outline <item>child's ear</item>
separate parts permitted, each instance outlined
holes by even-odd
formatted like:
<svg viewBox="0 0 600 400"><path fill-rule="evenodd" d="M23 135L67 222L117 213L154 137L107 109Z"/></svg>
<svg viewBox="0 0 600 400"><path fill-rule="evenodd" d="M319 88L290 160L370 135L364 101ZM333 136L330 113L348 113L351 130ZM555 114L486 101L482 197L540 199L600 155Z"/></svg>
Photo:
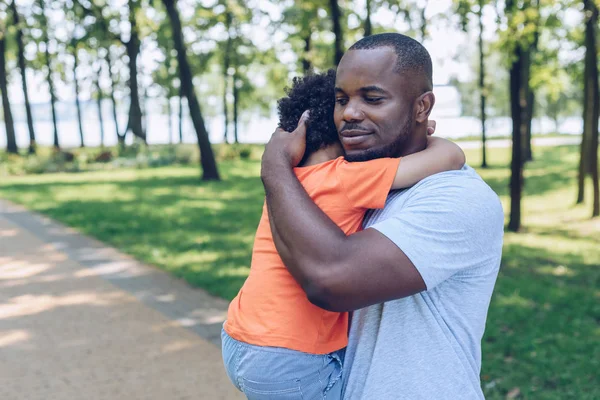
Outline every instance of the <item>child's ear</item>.
<svg viewBox="0 0 600 400"><path fill-rule="evenodd" d="M416 106L417 107L415 119L418 123L423 123L427 121L435 103L435 98L434 93L430 91L423 94L417 99Z"/></svg>

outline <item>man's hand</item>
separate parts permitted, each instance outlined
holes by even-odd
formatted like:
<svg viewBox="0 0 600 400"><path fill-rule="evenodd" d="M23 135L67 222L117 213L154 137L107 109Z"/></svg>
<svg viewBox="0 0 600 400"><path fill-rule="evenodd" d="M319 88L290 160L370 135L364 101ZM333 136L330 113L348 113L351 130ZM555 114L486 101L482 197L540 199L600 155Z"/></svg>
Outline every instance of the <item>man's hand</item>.
<svg viewBox="0 0 600 400"><path fill-rule="evenodd" d="M274 168L285 166L294 167L298 165L302 159L304 155L306 147L306 123L310 113L306 110L300 119L297 128L292 132L287 132L278 127L271 137L265 148L262 159L262 171L261 175L264 177L265 173Z"/></svg>

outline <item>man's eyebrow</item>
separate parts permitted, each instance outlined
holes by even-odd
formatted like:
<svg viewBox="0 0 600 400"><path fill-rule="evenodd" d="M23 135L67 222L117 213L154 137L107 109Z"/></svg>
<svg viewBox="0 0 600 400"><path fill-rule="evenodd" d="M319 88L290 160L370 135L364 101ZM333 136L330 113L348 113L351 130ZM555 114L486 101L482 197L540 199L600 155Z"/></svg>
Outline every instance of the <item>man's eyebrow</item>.
<svg viewBox="0 0 600 400"><path fill-rule="evenodd" d="M335 87L334 90L337 95L338 93L341 94L345 93L341 88L337 87Z"/></svg>
<svg viewBox="0 0 600 400"><path fill-rule="evenodd" d="M388 92L382 88L372 85L373 86L368 86L360 88L360 91L364 93L365 92L374 92L382 94L387 94Z"/></svg>

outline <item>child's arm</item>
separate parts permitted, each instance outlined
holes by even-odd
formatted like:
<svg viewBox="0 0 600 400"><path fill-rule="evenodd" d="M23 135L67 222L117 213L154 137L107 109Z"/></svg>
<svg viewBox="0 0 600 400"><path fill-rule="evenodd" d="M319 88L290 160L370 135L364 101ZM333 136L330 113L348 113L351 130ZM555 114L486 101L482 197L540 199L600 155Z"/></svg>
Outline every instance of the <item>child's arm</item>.
<svg viewBox="0 0 600 400"><path fill-rule="evenodd" d="M434 174L446 171L461 169L465 163L465 154L459 146L448 140L429 136L427 147L422 151L402 157L394 181L392 185L392 189L398 189L411 186L423 179Z"/></svg>

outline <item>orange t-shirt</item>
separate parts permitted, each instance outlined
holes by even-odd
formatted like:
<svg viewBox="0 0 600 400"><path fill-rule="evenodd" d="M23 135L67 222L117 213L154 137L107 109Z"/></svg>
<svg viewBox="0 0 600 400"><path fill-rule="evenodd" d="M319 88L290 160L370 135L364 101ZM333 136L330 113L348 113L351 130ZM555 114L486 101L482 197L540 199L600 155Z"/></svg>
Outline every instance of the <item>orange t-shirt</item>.
<svg viewBox="0 0 600 400"><path fill-rule="evenodd" d="M265 202L262 216L256 233L249 276L238 294L230 304L224 329L233 338L246 343L262 346L281 347L313 354L327 354L347 346L348 314L327 311L310 303L304 291L286 269L274 245ZM311 166L295 168L295 174L313 201L348 235L360 231L365 211L372 208L383 208L392 185L400 162L400 158L384 158L364 162L350 163L340 158Z"/></svg>

